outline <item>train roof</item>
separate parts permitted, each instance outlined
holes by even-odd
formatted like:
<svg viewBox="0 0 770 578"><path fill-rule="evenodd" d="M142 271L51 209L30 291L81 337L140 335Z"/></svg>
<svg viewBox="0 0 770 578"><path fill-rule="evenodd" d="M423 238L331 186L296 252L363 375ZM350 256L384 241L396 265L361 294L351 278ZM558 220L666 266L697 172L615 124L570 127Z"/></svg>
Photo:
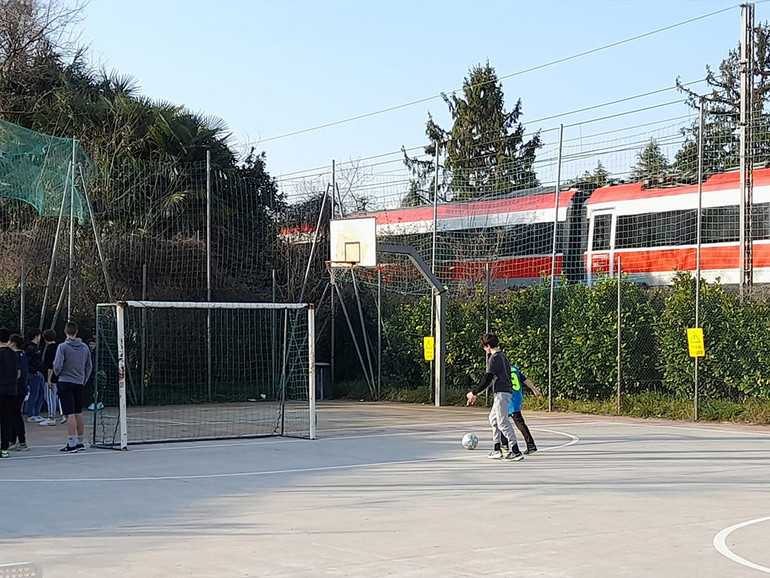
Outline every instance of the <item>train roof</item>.
<svg viewBox="0 0 770 578"><path fill-rule="evenodd" d="M524 196L507 197L470 201L438 204L436 210L438 220L452 219L460 217L489 216L497 216L514 213L550 211L552 220L555 201L555 191ZM433 205L422 205L415 207L409 207L373 212L363 215L356 215L375 217L378 226L413 223L420 223L433 220ZM574 190L560 191L559 200L559 209L566 209L577 191Z"/></svg>
<svg viewBox="0 0 770 578"><path fill-rule="evenodd" d="M643 188L643 182L603 187L595 190L590 197L587 203L589 207L602 204L615 204L620 202L675 197L680 195L697 194L699 185L691 185L657 188ZM716 191L737 190L740 186L740 171L715 174L707 179L702 186L703 192L708 193ZM770 185L770 169L758 169L753 172L754 187L761 187Z"/></svg>

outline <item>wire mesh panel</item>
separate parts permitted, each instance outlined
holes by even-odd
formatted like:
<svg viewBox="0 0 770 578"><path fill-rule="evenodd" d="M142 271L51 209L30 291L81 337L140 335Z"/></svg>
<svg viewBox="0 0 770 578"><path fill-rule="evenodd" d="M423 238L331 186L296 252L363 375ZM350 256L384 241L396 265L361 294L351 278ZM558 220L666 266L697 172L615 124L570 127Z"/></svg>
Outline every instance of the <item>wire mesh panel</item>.
<svg viewBox="0 0 770 578"><path fill-rule="evenodd" d="M111 447L133 443L281 435L312 438L310 375L313 355L310 349L311 321L307 306L291 304L256 304L128 302L120 305L100 305L97 309L98 334L95 367L95 402L94 445Z"/></svg>

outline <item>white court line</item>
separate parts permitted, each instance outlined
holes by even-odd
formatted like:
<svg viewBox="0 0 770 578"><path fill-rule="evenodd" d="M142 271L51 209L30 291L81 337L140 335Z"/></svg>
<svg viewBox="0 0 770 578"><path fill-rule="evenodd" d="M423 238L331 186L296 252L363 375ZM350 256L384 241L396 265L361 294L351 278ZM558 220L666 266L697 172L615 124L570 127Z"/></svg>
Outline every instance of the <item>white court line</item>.
<svg viewBox="0 0 770 578"><path fill-rule="evenodd" d="M739 556L731 551L726 544L726 538L734 531L760 522L770 521L770 516L739 523L724 529L715 535L713 542L715 549L721 554L731 560L747 567L766 573L770 574L770 568L756 564Z"/></svg>
<svg viewBox="0 0 770 578"><path fill-rule="evenodd" d="M316 440L286 436L272 436L241 438L249 441L238 441L238 438L229 438L217 443L207 443L213 440L197 441L193 440L174 442L167 442L129 445L129 453L148 452L202 450L210 448L243 447L258 445L286 443L312 442L351 439L363 439L371 437L386 437L405 436L417 434L434 435L446 433L446 430L430 432L421 432L413 431L394 433L383 433L347 436L343 435L334 435L330 437L320 437ZM321 431L327 433L365 430L377 427L381 429L394 429L445 426L455 427L479 424L483 424L488 427L488 421L480 420L443 423L402 424L376 426L364 426L353 428L334 428ZM14 461L57 458L68 459L64 454L57 453L42 455L20 455L14 454ZM85 452L79 452L78 455L120 455L120 450L107 448L90 448ZM567 426L603 424L605 422L566 422L555 424L547 424L553 427L563 427ZM561 435L572 436L563 432L556 432L532 425L530 429L555 433ZM56 444L37 445L33 448L59 448L61 443ZM556 446L539 450L558 449L565 446ZM579 437L578 441L574 441L567 445L578 443Z"/></svg>
<svg viewBox="0 0 770 578"><path fill-rule="evenodd" d="M59 483L72 482L76 483L91 482L121 482L214 479L244 477L330 471L394 465L401 465L450 461L469 458L467 454L461 456L417 459L413 460L390 461L304 468L230 473L165 476L123 477L113 478L34 478L0 479L0 483L34 482L39 483ZM581 440L572 434L555 430L542 430L570 438L569 442L556 446L548 447L538 451L556 450L576 444ZM361 436L361 438L406 435L410 435L407 433ZM335 438L336 440L355 439L349 437Z"/></svg>

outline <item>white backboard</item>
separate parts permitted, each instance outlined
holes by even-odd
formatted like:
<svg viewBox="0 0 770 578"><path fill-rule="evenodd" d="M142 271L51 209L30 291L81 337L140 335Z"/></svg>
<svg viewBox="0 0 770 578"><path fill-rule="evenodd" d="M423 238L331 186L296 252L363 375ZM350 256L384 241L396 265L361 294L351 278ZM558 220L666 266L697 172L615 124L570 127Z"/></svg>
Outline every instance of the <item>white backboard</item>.
<svg viewBox="0 0 770 578"><path fill-rule="evenodd" d="M367 217L363 218L341 219L330 220L330 259L332 266L348 266L352 264L363 267L376 267L377 261L376 221L375 217Z"/></svg>

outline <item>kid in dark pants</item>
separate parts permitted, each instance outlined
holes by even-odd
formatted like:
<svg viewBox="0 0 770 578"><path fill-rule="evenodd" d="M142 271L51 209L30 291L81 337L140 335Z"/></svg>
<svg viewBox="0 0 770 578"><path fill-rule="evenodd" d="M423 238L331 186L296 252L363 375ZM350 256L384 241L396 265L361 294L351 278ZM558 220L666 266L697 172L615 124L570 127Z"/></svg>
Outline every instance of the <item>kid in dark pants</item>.
<svg viewBox="0 0 770 578"><path fill-rule="evenodd" d="M515 425L523 435L527 448L523 453L529 455L536 453L537 449L534 439L521 413L523 398L522 384L526 385L533 393L536 397L541 398L542 394L534 385L517 367L512 365L511 368L511 380L513 393L509 409L509 415ZM508 441L503 435L501 442L503 447L508 447Z"/></svg>

